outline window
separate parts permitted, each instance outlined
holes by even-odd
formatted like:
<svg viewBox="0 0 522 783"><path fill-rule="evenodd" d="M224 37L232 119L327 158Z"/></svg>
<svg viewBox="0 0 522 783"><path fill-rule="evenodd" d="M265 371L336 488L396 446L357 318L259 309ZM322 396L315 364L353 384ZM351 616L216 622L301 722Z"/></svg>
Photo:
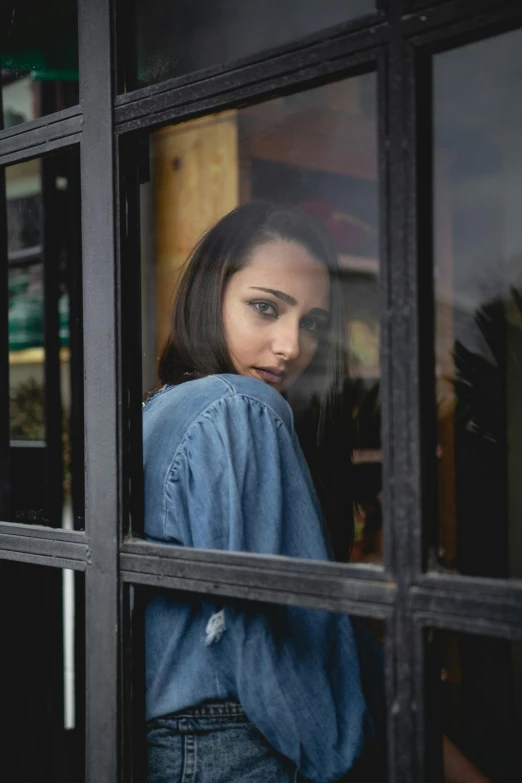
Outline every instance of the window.
<svg viewBox="0 0 522 783"><path fill-rule="evenodd" d="M78 25L76 0L52 0L44 6L34 0L8 0L1 5L0 22L1 80L2 87L3 127L8 128L75 106L78 102Z"/></svg>
<svg viewBox="0 0 522 783"><path fill-rule="evenodd" d="M436 393L438 413L439 518L439 561L447 567L465 574L502 578L521 578L520 500L518 494L520 431L518 425L522 352L522 246L517 205L520 200L520 156L518 140L522 131L522 121L510 100L518 78L512 53L521 44L521 32L517 30L438 55L434 60L435 310Z"/></svg>
<svg viewBox="0 0 522 783"><path fill-rule="evenodd" d="M34 159L5 168L6 190L8 269L8 292L10 467L10 520L68 529L83 528L83 466L82 373L80 226L78 181L78 157L72 152L63 152L41 159Z"/></svg>
<svg viewBox="0 0 522 783"><path fill-rule="evenodd" d="M514 755L495 745L502 766L482 765L494 783L519 773L521 598L518 494L518 311L519 67L522 12L516 0L327 2L318 14L294 14L288 3L272 4L259 25L247 25L244 8L233 17L242 34L231 36L230 3L194 15L194 4L89 0L46 6L45 20L34 4L13 1L3 6L0 27L3 125L0 134L0 565L4 627L1 670L10 706L2 722L10 740L0 769L23 735L24 764L16 769L19 781L30 781L44 767L57 783L71 779L109 783L144 780L143 598L151 590L219 602L237 600L370 618L384 642L389 778L410 783L440 779L442 732L480 765L483 748L470 728L479 657L494 668L483 690L512 734ZM168 546L143 538L141 393L156 383L155 364L172 279L158 276L178 265L197 234L228 208L258 197L313 204L316 192L338 194L350 230L342 233L348 319L344 345L355 390L346 402L360 439L352 467L364 491L353 517L360 534L352 562L310 562L254 554ZM54 390L49 417L28 422L29 407L11 402L23 374L34 385ZM49 720L41 727L42 765L37 772L27 750L31 719L45 709ZM53 509L30 498L44 475L53 484ZM70 428L71 495L64 482L62 434ZM34 707L20 699L20 690L36 680L41 696ZM202 160L216 179L203 199L198 170ZM220 139L215 168L206 161ZM165 218L170 198L175 233ZM29 450L38 441L39 466ZM196 140L202 159L188 153ZM209 24L217 33L207 46Z"/></svg>
<svg viewBox="0 0 522 783"><path fill-rule="evenodd" d="M158 360L169 333L172 302L188 254L204 232L218 219L239 205L258 200L297 206L306 214L321 220L340 252L340 291L345 315L339 339L346 361L341 407L343 412L331 423L316 466L318 487L325 489L322 496L334 544L341 560L349 558L352 525L355 529L355 542L350 561L382 563L382 539L379 389L379 238L376 98L376 75L370 73L250 106L209 116L152 132L149 143L150 180L140 186L141 244L143 393L157 386ZM309 461L312 457L316 415L309 410L299 430ZM322 371L318 366L299 393L309 396L318 385ZM346 483L352 457L358 462L350 487ZM355 517L349 510L355 502Z"/></svg>
<svg viewBox="0 0 522 783"><path fill-rule="evenodd" d="M192 73L212 66L227 67L231 63L252 55L263 56L265 52L283 44L291 44L324 29L333 28L330 34L335 34L335 26L376 10L373 0L328 0L320 7L312 1L301 2L298 7L289 0L282 2L267 1L262 6L255 2L223 2L218 5L207 0L199 0L195 3L184 0L173 5L156 0L152 3L136 0L133 19L127 20L120 32L122 40L127 33L127 41L121 41L129 47L128 78L135 87L158 83L167 79Z"/></svg>

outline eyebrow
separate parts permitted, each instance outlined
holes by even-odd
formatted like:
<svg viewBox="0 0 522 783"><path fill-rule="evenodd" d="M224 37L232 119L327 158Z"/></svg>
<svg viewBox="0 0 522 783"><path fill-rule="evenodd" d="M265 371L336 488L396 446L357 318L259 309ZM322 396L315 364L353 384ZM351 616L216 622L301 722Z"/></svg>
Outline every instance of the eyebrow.
<svg viewBox="0 0 522 783"><path fill-rule="evenodd" d="M298 302L295 298L288 294L279 290L261 287L249 287L253 290L259 290L271 294L282 301L291 306L295 306ZM309 314L319 315L329 319L330 313L326 310L322 308L313 308Z"/></svg>

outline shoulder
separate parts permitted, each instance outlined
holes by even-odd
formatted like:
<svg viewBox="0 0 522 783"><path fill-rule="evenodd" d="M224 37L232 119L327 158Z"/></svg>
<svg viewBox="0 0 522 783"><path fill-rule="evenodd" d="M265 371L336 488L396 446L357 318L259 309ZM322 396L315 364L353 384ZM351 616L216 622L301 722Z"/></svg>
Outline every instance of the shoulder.
<svg viewBox="0 0 522 783"><path fill-rule="evenodd" d="M174 412L177 417L191 419L196 418L210 406L217 401L231 395L231 391L228 385L221 380L221 376L213 375L174 386L166 385L150 397L144 404L144 418L169 415Z"/></svg>
<svg viewBox="0 0 522 783"><path fill-rule="evenodd" d="M293 431L293 415L290 406L280 393L262 381L251 377L230 374L216 376L229 387L230 391L229 399L232 405L246 406L250 403L254 403L266 409L284 424L288 430Z"/></svg>
<svg viewBox="0 0 522 783"><path fill-rule="evenodd" d="M150 398L144 406L143 419L144 441L162 439L169 432L172 447L172 439L179 444L196 424L211 423L218 427L232 417L238 419L253 418L252 426L258 419L249 415L256 409L262 409L274 420L283 425L289 432L293 432L293 416L290 406L278 392L260 380L248 377L230 374L208 376L176 386L166 386Z"/></svg>

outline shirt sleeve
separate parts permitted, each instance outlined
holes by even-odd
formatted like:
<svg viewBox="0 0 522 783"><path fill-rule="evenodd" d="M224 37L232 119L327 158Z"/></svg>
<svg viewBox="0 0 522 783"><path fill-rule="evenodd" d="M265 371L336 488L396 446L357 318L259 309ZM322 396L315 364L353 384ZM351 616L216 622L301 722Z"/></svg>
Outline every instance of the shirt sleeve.
<svg viewBox="0 0 522 783"><path fill-rule="evenodd" d="M178 540L187 546L327 560L331 555L327 534L309 472L294 432L266 405L248 397L235 395L220 400L197 419L187 433L174 459L166 487L165 538Z"/></svg>
<svg viewBox="0 0 522 783"><path fill-rule="evenodd" d="M349 616L343 614L293 607L228 602L224 605L203 602L210 624L219 616L219 631L206 640L223 692L237 697L250 720L276 750L292 760L304 776L317 783L333 782L350 770L373 730L363 694L357 646ZM189 546L324 560L331 558L326 533L311 478L294 434L269 407L249 398L234 396L221 400L193 425L174 461L169 479L164 536Z"/></svg>

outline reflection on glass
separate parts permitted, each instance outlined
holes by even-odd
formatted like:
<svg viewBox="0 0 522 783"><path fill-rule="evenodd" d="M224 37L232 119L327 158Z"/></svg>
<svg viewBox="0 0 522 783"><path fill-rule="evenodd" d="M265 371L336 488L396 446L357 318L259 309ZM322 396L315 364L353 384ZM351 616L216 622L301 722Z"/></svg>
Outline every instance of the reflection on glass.
<svg viewBox="0 0 522 783"><path fill-rule="evenodd" d="M76 153L63 153L41 160L33 160L6 168L7 221L8 235L10 435L11 495L8 520L29 522L67 528L82 527L83 440L80 393L81 379L81 341L76 337L79 325L80 289L79 239L77 223L79 199L77 172L78 161ZM70 432L73 419L76 423L75 433Z"/></svg>
<svg viewBox="0 0 522 783"><path fill-rule="evenodd" d="M137 40L135 44L137 76L131 73L132 87L156 83L166 79L200 70L207 67L227 63L300 38L375 10L375 0L325 0L319 4L314 0L304 0L296 4L290 0L266 0L262 3L251 0L239 3L226 0L218 4L204 0L179 0L175 3L166 3L161 0L136 0L136 20ZM118 22L122 31L126 20L122 19Z"/></svg>
<svg viewBox="0 0 522 783"><path fill-rule="evenodd" d="M84 780L85 739L84 608L84 578L82 573L39 566L2 561L0 572L0 590L5 599L2 604L2 643L0 647L0 668L2 680L2 708L0 722L2 741L2 779L30 783L41 780L63 783Z"/></svg>
<svg viewBox="0 0 522 783"><path fill-rule="evenodd" d="M495 577L522 577L522 500L520 476L522 467L521 412L522 372L522 223L519 216L522 199L522 113L517 98L521 81L518 64L522 33L518 31L438 55L434 67L435 153L435 204L436 373L438 414L439 558L446 567L468 574Z"/></svg>
<svg viewBox="0 0 522 783"><path fill-rule="evenodd" d="M340 780L351 769L355 780L378 781L386 779L386 710L383 643L385 631L384 623L321 610L153 590L138 594L133 603L133 692L143 693L143 653L145 657L145 705L148 760L148 776L139 773L139 779L156 780L167 768L171 780L179 779L178 771L188 764L193 765L195 779L212 779L211 770L220 770L220 777L230 783L246 780L294 780L296 766L305 780L327 781ZM360 758L353 757L356 746L361 750ZM367 720L372 719L373 733Z"/></svg>
<svg viewBox="0 0 522 783"><path fill-rule="evenodd" d="M9 128L24 122L76 105L78 101L78 56L77 5L76 0L52 0L43 4L37 0L3 0L0 11L0 53L3 114L3 128Z"/></svg>
<svg viewBox="0 0 522 783"><path fill-rule="evenodd" d="M150 181L141 188L143 391L147 392L158 384L158 361L170 331L172 304L187 256L207 229L237 206L244 210L244 225L253 226L256 220L248 204L261 201L299 209L287 222L300 224L303 237L315 225L336 248L335 275L325 282L337 291L339 316L317 343L318 353L294 387L283 389L294 409L299 435L328 523L337 559L347 561L352 543L352 561L380 562L382 553L379 378L378 220L375 75L370 74L235 111L230 111L155 131L150 140ZM326 417L318 439L318 397L328 372L319 357L334 352L343 370L337 384L335 414ZM317 279L294 294L317 308L330 308L329 295L321 293L320 265ZM268 274L269 289L282 288L287 254L284 245L259 264L281 257ZM212 318L205 287L195 295L193 306ZM306 271L296 257L289 287L305 283ZM283 316L282 303L272 298L269 303L252 305ZM246 323L236 331L251 351L257 337L247 337ZM316 257L327 251L312 248L307 238L296 243ZM231 276L231 292L239 279L250 289L257 282ZM229 236L239 236L240 230L229 217ZM272 236L292 238L285 230L271 228ZM214 280L210 269L202 274L211 288ZM249 364L269 361L258 357L246 357ZM311 342L302 344L301 366ZM214 245L214 270L219 264L219 254ZM251 228L254 247L260 244ZM272 553L300 555L287 550ZM255 266L252 256L248 275Z"/></svg>
<svg viewBox="0 0 522 783"><path fill-rule="evenodd" d="M493 783L516 783L522 778L522 644L505 640L449 631L430 631L428 635L433 664L433 675L440 683L437 697L440 701L442 729L447 738Z"/></svg>

